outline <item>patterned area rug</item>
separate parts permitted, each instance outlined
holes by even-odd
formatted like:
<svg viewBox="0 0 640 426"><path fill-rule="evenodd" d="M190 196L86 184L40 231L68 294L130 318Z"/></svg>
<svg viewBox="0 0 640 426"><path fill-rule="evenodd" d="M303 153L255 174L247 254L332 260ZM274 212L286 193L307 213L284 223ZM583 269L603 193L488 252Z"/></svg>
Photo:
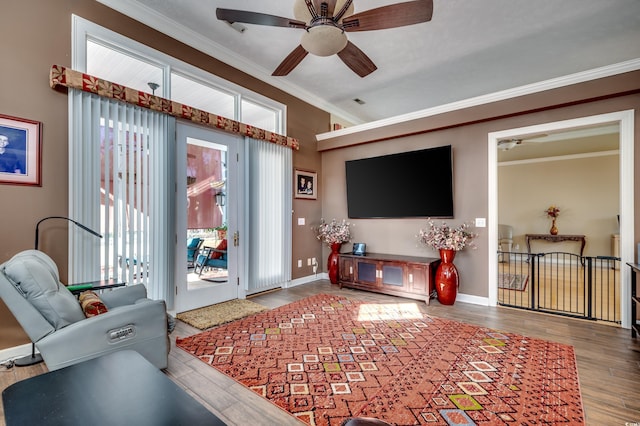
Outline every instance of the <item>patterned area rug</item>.
<svg viewBox="0 0 640 426"><path fill-rule="evenodd" d="M237 299L177 314L178 319L199 329L203 330L233 321L267 310L268 308L251 301L243 299Z"/></svg>
<svg viewBox="0 0 640 426"><path fill-rule="evenodd" d="M585 424L573 347L428 316L421 313L415 303L389 304L374 304L328 295L318 295L177 341L178 346L248 387L310 425L339 425L344 419L354 416L376 417L397 425L492 425Z"/></svg>
<svg viewBox="0 0 640 426"><path fill-rule="evenodd" d="M498 287L504 289L523 291L525 290L528 280L528 275L516 274L499 274L498 279Z"/></svg>

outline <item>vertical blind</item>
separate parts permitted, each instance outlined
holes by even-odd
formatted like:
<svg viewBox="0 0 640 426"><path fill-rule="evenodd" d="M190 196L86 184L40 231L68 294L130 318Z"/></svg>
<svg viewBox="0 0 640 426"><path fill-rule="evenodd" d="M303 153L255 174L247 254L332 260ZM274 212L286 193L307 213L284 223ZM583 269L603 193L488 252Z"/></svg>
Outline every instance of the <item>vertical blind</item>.
<svg viewBox="0 0 640 426"><path fill-rule="evenodd" d="M173 280L175 265L175 128L175 119L163 114L72 89L69 161L69 213L70 217L94 229L99 229L103 240L74 231L70 239L70 273L74 283L95 279L96 271L100 271L100 278L121 280L129 284L140 283L146 285L149 297L166 301L169 307L173 306Z"/></svg>
<svg viewBox="0 0 640 426"><path fill-rule="evenodd" d="M248 293L250 294L286 285L291 278L292 165L292 149L275 144L247 138L247 164L245 168L248 190L246 200L248 216Z"/></svg>

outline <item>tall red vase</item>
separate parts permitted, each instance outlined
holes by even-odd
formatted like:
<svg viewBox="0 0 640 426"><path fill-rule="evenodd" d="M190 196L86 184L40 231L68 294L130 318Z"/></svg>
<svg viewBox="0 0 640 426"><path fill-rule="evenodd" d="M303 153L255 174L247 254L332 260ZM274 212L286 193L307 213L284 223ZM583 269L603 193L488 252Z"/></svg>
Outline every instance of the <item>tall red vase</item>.
<svg viewBox="0 0 640 426"><path fill-rule="evenodd" d="M328 257L328 271L330 282L333 284L337 284L339 275L339 255L342 243L334 243L330 245L331 251Z"/></svg>
<svg viewBox="0 0 640 426"><path fill-rule="evenodd" d="M458 272L453 262L456 252L455 250L444 249L440 249L440 255L441 261L436 270L435 277L435 285L439 303L446 305L453 305L456 299L458 290L459 280Z"/></svg>

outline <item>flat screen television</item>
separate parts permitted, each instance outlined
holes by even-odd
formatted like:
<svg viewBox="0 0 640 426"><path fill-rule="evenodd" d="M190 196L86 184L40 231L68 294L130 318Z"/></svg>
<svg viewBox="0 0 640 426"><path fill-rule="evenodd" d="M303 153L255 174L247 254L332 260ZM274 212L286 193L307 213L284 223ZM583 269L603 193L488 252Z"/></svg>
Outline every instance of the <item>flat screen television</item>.
<svg viewBox="0 0 640 426"><path fill-rule="evenodd" d="M345 161L346 177L348 218L378 218L453 217L453 172L452 149L450 145L439 147L362 159Z"/></svg>

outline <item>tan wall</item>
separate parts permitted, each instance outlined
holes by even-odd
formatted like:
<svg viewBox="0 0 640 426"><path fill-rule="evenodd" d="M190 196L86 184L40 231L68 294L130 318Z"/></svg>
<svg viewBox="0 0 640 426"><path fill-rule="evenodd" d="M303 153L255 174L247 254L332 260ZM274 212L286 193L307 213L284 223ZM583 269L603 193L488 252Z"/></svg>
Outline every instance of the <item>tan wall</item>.
<svg viewBox="0 0 640 426"><path fill-rule="evenodd" d="M35 223L40 219L50 215L66 215L68 202L67 181L68 132L67 95L51 89L48 84L48 73L52 64L71 66L71 15L75 14L128 37L287 105L288 135L298 138L303 146L293 157L294 166L310 170L320 170L320 155L316 149L315 135L330 130L330 115L256 79L234 69L91 0L26 0L18 2L3 2L0 18L0 55L2 59L0 70L0 113L43 122L42 187L27 187L0 185L1 212L0 231L0 263L22 250L33 248ZM40 228L40 248L51 256L59 266L62 280L67 281L67 224L59 221L49 221ZM321 257L321 248L317 241L307 238L311 231L306 227L293 229L293 251L298 256ZM0 303L0 348L14 346L16 332L21 330L7 309ZM294 200L293 209L311 221L320 219L321 201ZM311 275L311 267L292 270L294 278ZM23 343L28 342L26 335L22 334Z"/></svg>
<svg viewBox="0 0 640 426"><path fill-rule="evenodd" d="M328 218L347 218L347 212L344 161L353 159L451 144L454 158L454 218L446 221L455 224L488 216L488 134L492 132L631 109L635 110L635 140L640 140L640 96L636 93L640 87L640 73L630 73L616 78L581 84L538 94L412 121L389 127L328 139L318 143L322 154L323 185L321 191L323 199L323 217ZM433 252L416 245L416 235L426 222L422 219L391 220L387 219L351 220L356 240L367 244L367 251L409 255L437 255ZM477 250L465 250L456 256L456 264L460 273L460 292L473 296L488 297L487 279L489 254L486 228L478 228ZM635 180L640 182L640 150L635 149ZM634 242L640 241L640 222L636 214ZM635 186L635 211L639 211L640 187ZM560 222L561 230L583 231L565 223ZM602 99L610 91L621 91L621 96ZM415 196L429 196L427 184ZM325 257L329 251L324 248Z"/></svg>
<svg viewBox="0 0 640 426"><path fill-rule="evenodd" d="M345 161L355 159L452 144L454 168L454 218L446 221L452 225L472 220L476 217L486 217L487 201L486 134L483 143L470 143L468 128L455 128L424 135L416 135L397 139L392 141L380 142L323 152L323 216L328 219L334 218L338 219L347 218L345 175ZM426 226L426 219L348 219L352 225L354 241L366 243L368 252L386 253L406 255L438 257L436 251L419 246L417 238L420 229ZM487 282L485 278L475 272L486 270L487 257L486 251L464 250L456 255L456 263L461 279L461 292L475 294L469 286L475 281ZM420 197L429 197L429 185L425 184L416 188L415 196ZM478 246L486 246L486 233L480 230L477 242ZM466 277L483 277L477 280ZM384 202L383 194L380 202Z"/></svg>
<svg viewBox="0 0 640 426"><path fill-rule="evenodd" d="M611 255L611 235L618 232L617 216L619 212L620 201L619 192L619 155L610 155L605 157L587 158L512 165L498 167L498 223L513 225L514 237L514 251L526 252L525 234L547 234L551 226L551 222L543 211L553 204L562 210L556 222L560 234L573 234L586 235L585 256ZM556 251L578 253L579 243L549 243L537 241L531 243L533 252Z"/></svg>

